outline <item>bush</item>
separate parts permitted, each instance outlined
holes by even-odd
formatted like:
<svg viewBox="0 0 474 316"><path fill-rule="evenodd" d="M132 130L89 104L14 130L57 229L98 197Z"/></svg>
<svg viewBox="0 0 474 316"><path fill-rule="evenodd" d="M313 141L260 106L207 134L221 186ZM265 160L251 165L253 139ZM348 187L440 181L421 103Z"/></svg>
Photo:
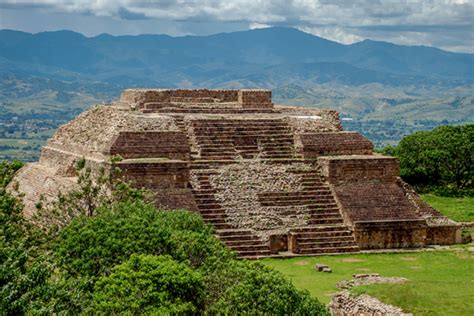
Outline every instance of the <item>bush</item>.
<svg viewBox="0 0 474 316"><path fill-rule="evenodd" d="M26 223L21 216L22 207L18 200L4 190L16 169L16 165L0 164L1 187L0 196L0 222L2 235L0 241L0 294L2 314L10 315L27 314L142 314L282 314L313 315L327 314L325 307L305 292L299 291L280 274L257 263L236 260L235 254L226 249L222 243L214 237L212 229L204 223L199 215L184 211L161 211L143 201L141 191L133 190L125 183L119 183L111 198L103 197L100 192L90 188L93 184L86 175L82 191L68 195L65 204L55 210L70 210L76 214L65 228L46 236L41 231ZM84 201L91 202L87 212L74 210L76 205L82 206Z"/></svg>
<svg viewBox="0 0 474 316"><path fill-rule="evenodd" d="M285 278L282 274L271 269L261 264L247 261L237 261L233 260L223 264L212 273L207 276L210 286L208 289L208 300L210 314L218 314L231 315L235 314L266 315L328 315L327 308L316 299L311 297L307 291L301 291L296 289L292 283Z"/></svg>
<svg viewBox="0 0 474 316"><path fill-rule="evenodd" d="M179 263L168 256L132 255L129 260L113 268L109 276L101 277L95 286L93 297L93 304L92 313L116 314L129 313L137 315L143 313L160 315L167 314L185 314L196 313L201 307L204 295L204 288L202 276L183 263Z"/></svg>
<svg viewBox="0 0 474 316"><path fill-rule="evenodd" d="M99 304L104 313L116 313L134 310L138 312L147 305L146 301L155 296L152 284L144 285L151 296L132 306L133 300L119 299L126 294L109 284L115 284L131 282L142 272L145 280L149 274L140 269L134 271L138 274L127 280L123 272L131 269L131 262L138 262L140 267L144 260L148 262L142 269L151 269L150 266L161 264L168 266L159 259L165 256L172 267L178 265L203 275L204 301L198 300L191 305L197 307L199 313L233 314L237 313L292 314L304 314L313 315L326 313L324 306L304 292L299 291L280 274L259 264L236 260L234 254L229 252L212 234L211 228L203 223L199 216L185 211L166 212L157 210L152 206L143 202L136 201L120 203L109 210L100 210L95 217L83 217L75 219L70 225L61 232L55 250L60 265L67 273L69 279L89 278L91 287L83 287L82 297L84 303L92 294L95 306ZM156 302L150 308L150 313L169 311L176 313L180 310L189 312L187 305L177 305L172 301L165 304ZM141 286L129 288L132 297L143 290ZM73 302L69 305L76 308L77 304ZM124 304L121 308L120 301Z"/></svg>
<svg viewBox="0 0 474 316"><path fill-rule="evenodd" d="M400 174L404 180L413 185L420 187L436 187L455 188L459 191L473 189L474 185L474 124L459 126L441 126L436 128L431 131L423 131L414 133L402 139L397 147L387 147L383 152L400 158Z"/></svg>
<svg viewBox="0 0 474 316"><path fill-rule="evenodd" d="M158 211L153 206L140 201L118 203L111 209L101 209L96 217L79 217L60 233L55 249L60 264L72 276L86 275L95 277L109 274L112 267L128 259L132 254L169 255L179 261L185 261L194 267L198 267L205 263L208 258L219 256L229 256L223 245L213 237L210 229L197 214L192 214L186 211Z"/></svg>

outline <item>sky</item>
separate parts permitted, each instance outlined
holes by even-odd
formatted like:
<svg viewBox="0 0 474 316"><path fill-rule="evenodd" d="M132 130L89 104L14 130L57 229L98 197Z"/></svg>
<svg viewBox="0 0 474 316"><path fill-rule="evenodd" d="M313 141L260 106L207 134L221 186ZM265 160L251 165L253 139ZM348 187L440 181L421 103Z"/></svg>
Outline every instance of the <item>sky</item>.
<svg viewBox="0 0 474 316"><path fill-rule="evenodd" d="M367 39L387 41L399 44L432 46L451 51L474 53L474 0L74 0L0 0L0 29L14 29L33 33L66 29L76 31L88 36L95 36L102 33L108 33L113 35L166 34L174 36L193 35L205 35L274 26L294 27L306 32L339 42L348 44Z"/></svg>

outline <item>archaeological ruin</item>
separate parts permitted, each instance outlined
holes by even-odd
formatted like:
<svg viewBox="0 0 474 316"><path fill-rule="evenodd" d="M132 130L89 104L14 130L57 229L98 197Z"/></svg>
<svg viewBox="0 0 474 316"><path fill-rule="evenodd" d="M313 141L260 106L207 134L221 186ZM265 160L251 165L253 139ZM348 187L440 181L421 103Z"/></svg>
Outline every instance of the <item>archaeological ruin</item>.
<svg viewBox="0 0 474 316"><path fill-rule="evenodd" d="M291 256L351 252L369 249L415 248L433 244L453 244L460 238L457 225L423 202L410 187L400 179L398 159L373 153L373 144L359 133L343 131L337 111L300 107L274 105L269 90L194 90L130 89L124 91L118 101L112 104L93 107L59 129L43 148L39 162L26 165L15 176L19 191L24 193L25 217L32 217L40 195L53 200L58 192L73 189L77 180L75 162L82 159L93 169L119 167L124 178L135 186L151 190L155 205L168 209L184 209L201 214L205 222L212 225L218 238L242 257Z"/></svg>

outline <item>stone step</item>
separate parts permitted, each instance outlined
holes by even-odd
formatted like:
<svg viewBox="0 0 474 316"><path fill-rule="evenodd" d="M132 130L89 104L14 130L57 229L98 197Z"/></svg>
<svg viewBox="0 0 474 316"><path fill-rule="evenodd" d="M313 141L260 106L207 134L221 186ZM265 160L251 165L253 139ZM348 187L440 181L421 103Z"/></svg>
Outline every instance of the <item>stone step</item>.
<svg viewBox="0 0 474 316"><path fill-rule="evenodd" d="M217 235L221 237L226 236L240 236L251 235L253 234L251 230L235 229L221 229L216 231Z"/></svg>
<svg viewBox="0 0 474 316"><path fill-rule="evenodd" d="M258 197L270 197L268 198L280 197L284 196L285 197L297 197L301 196L305 197L312 196L326 196L331 195L332 197L332 192L329 190L316 189L314 190L301 191L293 192L285 192L281 191L269 192L260 193Z"/></svg>
<svg viewBox="0 0 474 316"><path fill-rule="evenodd" d="M201 149L200 153L201 157L204 156L234 156L238 154L237 152L233 150L221 149L216 149L212 148L214 149Z"/></svg>
<svg viewBox="0 0 474 316"><path fill-rule="evenodd" d="M248 251L239 251L238 253L238 257L241 258L245 258L250 257L255 259L256 258L261 258L266 257L271 255L270 250L259 250L261 251L255 250L252 250Z"/></svg>
<svg viewBox="0 0 474 316"><path fill-rule="evenodd" d="M343 219L339 217L340 218L317 218L315 219L311 218L308 222L309 225L314 225L333 224L341 224L343 223Z"/></svg>
<svg viewBox="0 0 474 316"><path fill-rule="evenodd" d="M203 155L200 157L201 159L204 158L210 160L233 160L235 159L235 155L222 156L210 155Z"/></svg>
<svg viewBox="0 0 474 316"><path fill-rule="evenodd" d="M196 131L194 128L194 135L197 140L204 139L222 139L233 140L242 137L255 138L263 142L269 142L274 139L287 140L293 141L294 139L290 132L285 131L273 130L256 130L252 132L237 132L230 130L228 131L216 130Z"/></svg>
<svg viewBox="0 0 474 316"><path fill-rule="evenodd" d="M267 245L265 244L261 242L257 244L234 244L231 246L226 244L229 248L236 251L240 253L250 251L269 251L269 245Z"/></svg>
<svg viewBox="0 0 474 316"><path fill-rule="evenodd" d="M207 121L191 122L191 125L195 128L211 128L234 129L247 129L253 128L251 129L262 128L283 128L290 129L288 125L284 122L272 121L239 121L241 122L235 121L229 121L227 118L226 120L216 121Z"/></svg>
<svg viewBox="0 0 474 316"><path fill-rule="evenodd" d="M302 237L298 235L297 237L298 243L302 243L321 242L344 241L350 241L355 242L354 239L353 235L349 233L349 234L342 235L338 236L318 236L320 235L314 236Z"/></svg>
<svg viewBox="0 0 474 316"><path fill-rule="evenodd" d="M321 238L338 237L345 237L349 236L352 237L352 233L350 231L346 230L342 231L343 230L340 230L336 231L329 231L317 233L315 232L305 232L297 233L296 236L297 240L302 239L317 239Z"/></svg>
<svg viewBox="0 0 474 316"><path fill-rule="evenodd" d="M236 236L219 236L218 238L222 241L227 245L232 246L230 245L235 245L240 243L244 243L253 244L261 243L261 241L257 236L253 235L238 235Z"/></svg>
<svg viewBox="0 0 474 316"><path fill-rule="evenodd" d="M254 241L260 242L260 240L258 237L248 234L250 235L233 235L225 236L215 235L219 238L218 239L225 243L230 242L236 242L249 241L256 242Z"/></svg>
<svg viewBox="0 0 474 316"><path fill-rule="evenodd" d="M278 201L260 201L260 205L263 206L272 206L276 207L281 206L291 206L295 205L302 206L314 206L319 209L334 208L338 206L334 203L330 202L330 200L315 200L317 199L308 200L304 199L306 200L298 200L284 201L286 200Z"/></svg>
<svg viewBox="0 0 474 316"><path fill-rule="evenodd" d="M238 130L235 128L230 128L208 127L204 128L200 127L193 127L193 133L197 136L216 135L220 135L230 137L265 137L275 135L280 135L289 136L293 137L290 130L286 128L281 128L277 127L273 128L255 128L253 129L249 128Z"/></svg>
<svg viewBox="0 0 474 316"><path fill-rule="evenodd" d="M211 224L214 228L216 230L229 229L233 228L231 227L233 226L227 223L218 223L216 224Z"/></svg>
<svg viewBox="0 0 474 316"><path fill-rule="evenodd" d="M214 225L227 224L226 218L203 218L203 219L205 223Z"/></svg>
<svg viewBox="0 0 474 316"><path fill-rule="evenodd" d="M220 204L214 203L210 203L208 204L198 205L198 207L201 212L207 210L213 210L222 209L222 206Z"/></svg>
<svg viewBox="0 0 474 316"><path fill-rule="evenodd" d="M302 250L297 253L300 254L310 255L323 254L333 254L351 252L358 252L359 248L356 246L347 246L343 247L328 247L320 248L314 247L316 248L312 248L300 249Z"/></svg>
<svg viewBox="0 0 474 316"><path fill-rule="evenodd" d="M195 194L210 194L214 195L217 191L213 188L212 187L210 188L201 188L198 190L193 190L192 193Z"/></svg>
<svg viewBox="0 0 474 316"><path fill-rule="evenodd" d="M349 231L346 225L320 225L318 226L307 226L299 227L291 229L291 232L299 233L308 232L312 232L317 233L321 232L342 231Z"/></svg>
<svg viewBox="0 0 474 316"><path fill-rule="evenodd" d="M309 214L312 220L314 218L335 217L341 217L341 214L340 214L338 209L334 209L336 210L328 210L314 211L310 211Z"/></svg>
<svg viewBox="0 0 474 316"><path fill-rule="evenodd" d="M320 248L334 248L352 246L356 246L354 240L344 240L340 241L334 240L336 241L314 242L298 242L298 247L300 253L302 249Z"/></svg>
<svg viewBox="0 0 474 316"><path fill-rule="evenodd" d="M227 214L224 212L220 213L201 213L201 215L204 221L211 220L227 220L228 218Z"/></svg>
<svg viewBox="0 0 474 316"><path fill-rule="evenodd" d="M211 214L222 215L226 215L225 210L223 209L211 209L209 210L201 209L197 211L200 213L202 217L207 216L211 216Z"/></svg>

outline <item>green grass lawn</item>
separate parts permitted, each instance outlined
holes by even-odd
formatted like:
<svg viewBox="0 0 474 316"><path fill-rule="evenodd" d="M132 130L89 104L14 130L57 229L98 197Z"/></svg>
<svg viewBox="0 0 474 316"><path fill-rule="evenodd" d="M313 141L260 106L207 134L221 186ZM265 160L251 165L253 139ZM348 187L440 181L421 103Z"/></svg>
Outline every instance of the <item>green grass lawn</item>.
<svg viewBox="0 0 474 316"><path fill-rule="evenodd" d="M263 259L261 262L281 272L291 279L296 286L303 289L307 289L310 293L325 303L329 302L332 295L337 292L336 283L342 280L352 279L352 275L358 273L379 273L384 276L396 276L408 278L410 282L403 284L383 284L355 287L351 290L356 294L366 293L375 297L386 303L398 306L417 315L474 315L474 252L466 249L462 251L441 251L385 254L363 254L311 257L304 257L288 259ZM329 265L333 272L329 273L316 272L314 268L316 263L323 263Z"/></svg>
<svg viewBox="0 0 474 316"><path fill-rule="evenodd" d="M449 197L444 197L438 196L431 194L421 194L422 199L433 207L438 210L444 215L454 220L459 222L474 221L474 197L465 197L461 198Z"/></svg>

